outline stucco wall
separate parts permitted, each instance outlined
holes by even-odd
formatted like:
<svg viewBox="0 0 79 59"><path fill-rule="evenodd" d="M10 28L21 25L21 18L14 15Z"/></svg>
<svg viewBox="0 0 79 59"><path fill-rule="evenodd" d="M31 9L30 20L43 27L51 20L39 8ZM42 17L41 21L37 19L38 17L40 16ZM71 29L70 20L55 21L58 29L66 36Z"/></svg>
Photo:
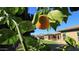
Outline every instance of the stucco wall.
<svg viewBox="0 0 79 59"><path fill-rule="evenodd" d="M61 44L66 44L65 40L63 38L63 33L61 33L60 36L60 38L57 42Z"/></svg>
<svg viewBox="0 0 79 59"><path fill-rule="evenodd" d="M72 31L70 32L66 32L61 33L61 40L65 40L63 38L63 34L66 33L66 36L68 36L72 38L77 41L78 41L78 38L77 31Z"/></svg>
<svg viewBox="0 0 79 59"><path fill-rule="evenodd" d="M68 32L65 34L72 38L76 40L77 42L78 40L77 32L76 31L74 32Z"/></svg>
<svg viewBox="0 0 79 59"><path fill-rule="evenodd" d="M44 36L44 40L49 40L49 37L48 36Z"/></svg>
<svg viewBox="0 0 79 59"><path fill-rule="evenodd" d="M76 40L77 41L78 41L78 37L77 32L79 31L72 31L68 32L62 32L58 35L61 35L59 36L60 38L61 39L56 39L58 43L59 42L61 44L66 44L65 40L63 38L63 34L65 33L66 35L67 36L68 36ZM49 40L49 36L47 35L48 36L44 36L45 41L46 40Z"/></svg>

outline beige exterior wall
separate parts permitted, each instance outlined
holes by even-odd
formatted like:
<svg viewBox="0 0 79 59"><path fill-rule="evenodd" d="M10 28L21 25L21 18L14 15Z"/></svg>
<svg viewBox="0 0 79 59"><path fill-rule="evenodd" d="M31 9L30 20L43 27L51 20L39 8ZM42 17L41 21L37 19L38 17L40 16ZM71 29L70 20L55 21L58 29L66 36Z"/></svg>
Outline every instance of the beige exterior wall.
<svg viewBox="0 0 79 59"><path fill-rule="evenodd" d="M60 38L57 42L60 44L66 44L66 43L63 38L63 33L61 33L60 36Z"/></svg>
<svg viewBox="0 0 79 59"><path fill-rule="evenodd" d="M52 35L46 35L44 36L44 40L59 40L60 36L60 34L54 34Z"/></svg>
<svg viewBox="0 0 79 59"><path fill-rule="evenodd" d="M66 32L61 33L57 35L55 36L58 37L58 35L59 35L59 39L55 38L57 39L55 40L61 44L66 44L65 40L62 38L64 38L63 35L65 33L66 35L67 36L68 36L76 40L77 41L78 41L78 37L77 32L79 31L69 31L71 32ZM47 35L45 36L44 37L45 40L49 40L49 35ZM50 39L51 40L54 38ZM51 34L51 36L52 36L52 35Z"/></svg>
<svg viewBox="0 0 79 59"><path fill-rule="evenodd" d="M60 35L60 39L57 41L62 44L66 44L65 40L62 38L64 38L63 35L65 33L66 35L67 36L68 36L74 39L75 41L76 39L76 43L78 41L78 37L77 32L79 31L73 31L69 32L66 32L61 33Z"/></svg>
<svg viewBox="0 0 79 59"><path fill-rule="evenodd" d="M68 36L74 39L75 41L76 39L76 43L78 41L78 37L77 32L79 31L71 31L73 32L68 32L61 33L61 39L60 39L63 43L64 38L63 40L63 34L66 33L66 36Z"/></svg>
<svg viewBox="0 0 79 59"><path fill-rule="evenodd" d="M76 31L74 32L67 32L66 35L76 40L77 42L78 40L77 32Z"/></svg>
<svg viewBox="0 0 79 59"><path fill-rule="evenodd" d="M44 36L44 40L48 40L49 39L48 36Z"/></svg>

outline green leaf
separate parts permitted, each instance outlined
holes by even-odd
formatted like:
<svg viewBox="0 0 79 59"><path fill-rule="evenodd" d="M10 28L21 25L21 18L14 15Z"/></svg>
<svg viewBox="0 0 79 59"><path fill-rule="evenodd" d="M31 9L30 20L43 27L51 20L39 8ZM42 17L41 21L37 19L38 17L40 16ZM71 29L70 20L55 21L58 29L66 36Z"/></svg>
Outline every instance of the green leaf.
<svg viewBox="0 0 79 59"><path fill-rule="evenodd" d="M19 9L17 13L18 14L22 14L24 12L25 8L26 7L19 7Z"/></svg>
<svg viewBox="0 0 79 59"><path fill-rule="evenodd" d="M47 15L49 11L48 7L39 7L38 6L37 11L42 12L42 14Z"/></svg>
<svg viewBox="0 0 79 59"><path fill-rule="evenodd" d="M68 16L72 14L69 13L68 7L62 7L61 10L62 13L68 17Z"/></svg>
<svg viewBox="0 0 79 59"><path fill-rule="evenodd" d="M55 23L51 22L53 23L50 23L51 27L56 31L57 27L61 24L57 21Z"/></svg>
<svg viewBox="0 0 79 59"><path fill-rule="evenodd" d="M9 26L11 30L15 28L15 25L13 21L11 20L15 20L18 24L23 21L22 20L20 17L15 17L9 16L7 20L8 28Z"/></svg>
<svg viewBox="0 0 79 59"><path fill-rule="evenodd" d="M61 12L65 15L63 20L66 24L67 23L68 17L68 16L72 14L69 13L68 7L62 7L61 10ZM65 16L66 16L66 17L65 18Z"/></svg>
<svg viewBox="0 0 79 59"><path fill-rule="evenodd" d="M34 15L32 22L32 24L36 24L40 15L43 13L41 12L36 12Z"/></svg>
<svg viewBox="0 0 79 59"><path fill-rule="evenodd" d="M21 17L15 17L17 16L13 17L10 17L15 20L18 24L23 21Z"/></svg>
<svg viewBox="0 0 79 59"><path fill-rule="evenodd" d="M7 45L16 43L17 39L18 41L18 36L17 35L14 31L7 29L0 29L0 44L7 44Z"/></svg>
<svg viewBox="0 0 79 59"><path fill-rule="evenodd" d="M0 17L5 16L4 7L0 7Z"/></svg>
<svg viewBox="0 0 79 59"><path fill-rule="evenodd" d="M62 12L64 16L63 22L64 20L65 24L66 22L67 24L68 16L72 14L69 13L68 7L54 7L53 10L58 10Z"/></svg>
<svg viewBox="0 0 79 59"><path fill-rule="evenodd" d="M6 6L5 11L9 14L14 15L18 12L19 8L20 7L9 7L7 8Z"/></svg>
<svg viewBox="0 0 79 59"><path fill-rule="evenodd" d="M15 28L15 24L13 23L12 19L8 19L7 22L8 28L9 26L11 30Z"/></svg>
<svg viewBox="0 0 79 59"><path fill-rule="evenodd" d="M45 8L43 7L39 7L38 6L37 11L43 10Z"/></svg>
<svg viewBox="0 0 79 59"><path fill-rule="evenodd" d="M33 46L37 46L39 42L38 41L37 39L30 36L23 36L24 40L24 41L26 44L27 45Z"/></svg>
<svg viewBox="0 0 79 59"><path fill-rule="evenodd" d="M0 10L0 17L5 16L4 10Z"/></svg>
<svg viewBox="0 0 79 59"><path fill-rule="evenodd" d="M0 24L5 24L6 22L6 18L4 17L0 17Z"/></svg>
<svg viewBox="0 0 79 59"><path fill-rule="evenodd" d="M69 7L54 7L53 10L60 10L64 15L69 16L70 14L68 8Z"/></svg>
<svg viewBox="0 0 79 59"><path fill-rule="evenodd" d="M42 11L43 14L46 15L50 12L49 11L48 8L45 7Z"/></svg>
<svg viewBox="0 0 79 59"><path fill-rule="evenodd" d="M31 21L22 21L19 25L19 26L21 33L23 33L31 31L35 29L35 27L36 26L32 25Z"/></svg>
<svg viewBox="0 0 79 59"><path fill-rule="evenodd" d="M76 45L76 41L72 38L67 36L65 40L68 45L71 46L75 47Z"/></svg>
<svg viewBox="0 0 79 59"><path fill-rule="evenodd" d="M49 17L51 21L57 21L61 23L62 23L63 19L64 16L62 12L58 10L52 10L54 11L50 11L48 14L48 18Z"/></svg>
<svg viewBox="0 0 79 59"><path fill-rule="evenodd" d="M64 17L63 21L66 23L67 23L68 17Z"/></svg>

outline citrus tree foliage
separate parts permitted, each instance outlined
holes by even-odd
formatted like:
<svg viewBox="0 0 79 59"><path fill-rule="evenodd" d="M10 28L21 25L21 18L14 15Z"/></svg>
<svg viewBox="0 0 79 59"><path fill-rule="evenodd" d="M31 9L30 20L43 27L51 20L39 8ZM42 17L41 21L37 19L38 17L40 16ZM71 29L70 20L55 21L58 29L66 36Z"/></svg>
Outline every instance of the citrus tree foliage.
<svg viewBox="0 0 79 59"><path fill-rule="evenodd" d="M67 7L53 7L55 8L49 7L50 8L46 7L39 7L37 10L37 11L34 16L32 23L34 24L38 23L36 22L39 21L39 16L44 15L48 15L46 16L50 19L48 19L50 22L50 26L54 28L56 31L57 26L58 26L64 21L66 24L69 14L70 16L70 14Z"/></svg>
<svg viewBox="0 0 79 59"><path fill-rule="evenodd" d="M25 13L23 12L27 10L23 7L12 7L6 8L8 7L2 7L4 8L0 8L0 25L5 25L8 27L2 28L0 30L0 44L4 44L8 45L11 44L15 44L19 39L21 43L24 48L23 42L23 38L22 38L24 33L26 32L30 32L30 31L34 30L35 27L33 26L30 20L26 21L28 20L24 20L20 17L18 16L21 15L23 13Z"/></svg>
<svg viewBox="0 0 79 59"><path fill-rule="evenodd" d="M64 21L66 24L67 22L68 17L70 14L67 7L52 7L54 8L50 7L38 7L36 12L33 17L33 19L30 19L31 18L27 16L29 15L24 14L26 15L24 16L21 14L26 13L26 8L24 7L8 7L10 8L6 7L0 7L0 23L1 27L3 25L7 27L4 27L0 28L0 44L4 44L8 45L13 44L13 45L19 40L24 51L25 49L26 51L25 46L25 45L23 41L25 40L27 40L25 41L26 45L30 45L29 49L30 48L32 47L34 51L35 50L43 50L41 49L45 50L42 48L45 48L45 45L41 45L40 43L40 46L36 39L35 41L31 38L33 37L29 37L29 41L28 39L27 41L28 38L27 39L24 35L26 32L30 34L30 32L34 30L35 28L35 26L41 29L50 29L50 27L54 28L56 30L59 25L60 27L60 24ZM35 47L32 45L36 42L37 42L39 46L40 47ZM72 11L77 11L72 8L69 9ZM29 19L24 18L26 17L29 18ZM31 42L32 44L29 43Z"/></svg>
<svg viewBox="0 0 79 59"><path fill-rule="evenodd" d="M60 26L62 22L68 23L67 22L68 18L71 14L70 15L69 10L72 12L77 11L79 10L79 7L52 7L54 8L50 7L40 7L36 9L38 10L37 11L34 16L32 23L35 24L37 28L38 27L40 29L44 29L41 27L43 26L45 30L46 29L50 28L49 29L51 28L47 27L46 28L42 25L45 25L47 24L43 21L43 24L40 22L39 22L41 24L36 25L38 22L39 21L40 21L40 17L42 15L43 16L47 16L49 21L50 21L50 27L52 27L55 31L59 25ZM64 50L66 51L73 50L79 50L78 47L79 49L79 44L77 44L77 43L73 38L69 37L68 36L65 40L65 42L68 44L65 46L63 46L58 49L65 51ZM42 18L41 17L41 22L43 20ZM44 19L47 20L45 17ZM68 9L68 8L69 8L70 9ZM67 45L68 45L68 46L67 47Z"/></svg>
<svg viewBox="0 0 79 59"><path fill-rule="evenodd" d="M68 45L75 47L76 46L76 42L73 38L69 37L65 37L67 38L65 40Z"/></svg>
<svg viewBox="0 0 79 59"><path fill-rule="evenodd" d="M61 47L57 48L60 49L62 51L74 51L72 50L76 51L79 51L79 47L78 42L77 42L72 38L68 36L65 38L65 41L67 45L65 45Z"/></svg>
<svg viewBox="0 0 79 59"><path fill-rule="evenodd" d="M7 29L0 29L0 44L9 44L7 45L16 43L17 39L18 41L17 33L11 30Z"/></svg>

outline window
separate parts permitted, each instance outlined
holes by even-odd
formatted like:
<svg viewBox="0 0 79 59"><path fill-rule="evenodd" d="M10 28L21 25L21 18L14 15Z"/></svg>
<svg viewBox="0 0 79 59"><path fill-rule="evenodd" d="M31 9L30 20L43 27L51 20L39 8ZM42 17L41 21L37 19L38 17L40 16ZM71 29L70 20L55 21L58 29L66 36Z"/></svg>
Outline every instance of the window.
<svg viewBox="0 0 79 59"><path fill-rule="evenodd" d="M79 32L77 32L78 39L79 41Z"/></svg>
<svg viewBox="0 0 79 59"><path fill-rule="evenodd" d="M67 38L66 37L66 33L63 33L63 39Z"/></svg>

